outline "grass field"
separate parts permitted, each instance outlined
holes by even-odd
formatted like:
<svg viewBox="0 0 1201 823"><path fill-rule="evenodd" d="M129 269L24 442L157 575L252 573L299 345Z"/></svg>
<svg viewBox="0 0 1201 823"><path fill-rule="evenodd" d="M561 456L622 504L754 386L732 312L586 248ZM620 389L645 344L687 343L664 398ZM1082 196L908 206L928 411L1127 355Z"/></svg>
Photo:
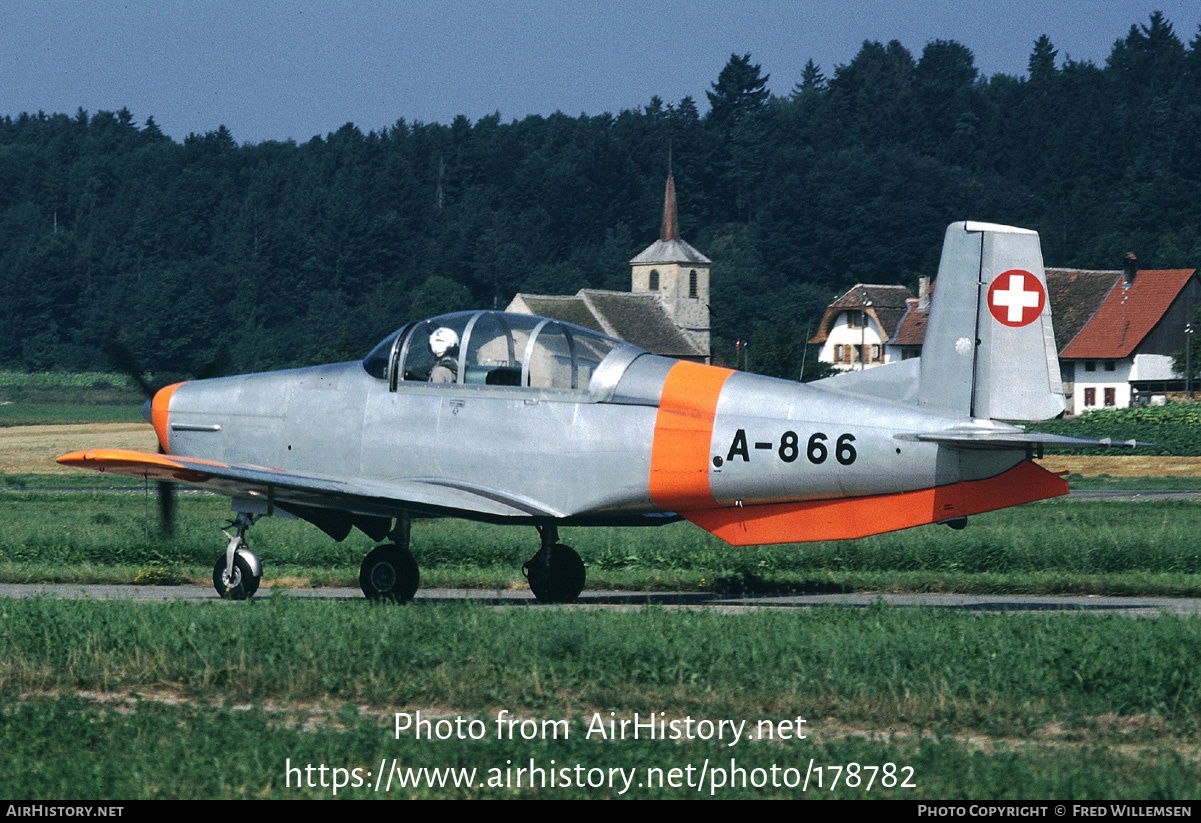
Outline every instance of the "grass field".
<svg viewBox="0 0 1201 823"><path fill-rule="evenodd" d="M0 604L0 795L7 797L254 797L331 796L331 788L289 788L285 763L375 770L381 761L409 767L476 767L482 783L489 769L535 761L543 767L631 768L642 778L652 769L728 767L731 757L746 770L793 769L797 779L812 762L827 769L824 788L701 786L701 796L743 797L1070 798L1198 798L1200 679L1193 650L1201 643L1201 621L1167 616L1149 621L1102 616L968 615L887 608L772 611L735 615L650 609L627 612L446 604L391 608L365 603L316 603L274 598L261 603L140 603L28 600ZM587 737L594 718L631 720L635 712L676 720L779 721L803 718L804 740L660 740ZM409 731L396 738L394 713L419 711L429 718L480 720L481 740L417 740ZM830 786L833 766L907 766L913 788L894 786ZM474 784L472 788L394 789L401 796L523 796L532 792ZM497 739L495 718L503 710L531 722L530 739ZM618 787L538 789L545 797L618 797ZM626 796L697 797L696 787L634 786ZM567 735L553 739L541 722L567 720ZM374 793L362 786L338 795L363 798Z"/></svg>
<svg viewBox="0 0 1201 823"><path fill-rule="evenodd" d="M1194 536L1201 531L1201 507L1189 501L1132 503L1050 501L974 517L965 531L929 526L854 541L733 548L687 522L656 528L566 528L561 534L586 560L589 588L712 591L917 591L1177 595L1201 594L1201 550ZM34 490L0 492L6 527L0 533L0 580L7 582L131 582L145 580L205 583L226 540L218 530L231 515L227 498L193 494L180 496L176 536L161 537L152 492L63 492ZM538 546L532 528L496 526L451 520L416 521L411 542L426 586L506 588L525 587L519 569ZM267 518L249 532L251 544L265 564L264 584L356 586L359 564L374 543L358 532L339 544L304 522Z"/></svg>

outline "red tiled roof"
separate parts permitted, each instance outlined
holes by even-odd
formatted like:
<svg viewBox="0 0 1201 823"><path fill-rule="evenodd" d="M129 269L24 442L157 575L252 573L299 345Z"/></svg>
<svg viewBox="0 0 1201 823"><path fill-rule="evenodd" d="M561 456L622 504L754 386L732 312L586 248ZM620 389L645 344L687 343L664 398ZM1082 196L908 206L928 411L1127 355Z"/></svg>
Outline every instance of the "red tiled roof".
<svg viewBox="0 0 1201 823"><path fill-rule="evenodd" d="M1061 353L1061 357L1067 359L1122 359L1130 356L1138 345L1160 320L1196 271L1195 269L1139 271L1129 288L1119 286L1113 289L1093 316Z"/></svg>
<svg viewBox="0 0 1201 823"><path fill-rule="evenodd" d="M912 298L908 301L910 306L909 310L902 320L893 338L888 341L890 346L919 346L923 344L929 317L929 303L925 309L917 309L918 299Z"/></svg>

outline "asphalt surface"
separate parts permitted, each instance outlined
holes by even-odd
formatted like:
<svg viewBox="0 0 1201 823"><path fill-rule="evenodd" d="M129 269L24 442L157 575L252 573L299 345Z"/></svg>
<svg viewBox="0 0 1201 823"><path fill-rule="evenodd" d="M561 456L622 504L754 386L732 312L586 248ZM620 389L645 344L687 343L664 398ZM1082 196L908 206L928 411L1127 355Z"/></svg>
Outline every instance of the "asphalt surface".
<svg viewBox="0 0 1201 823"><path fill-rule="evenodd" d="M1157 616L1165 613L1201 615L1201 598L1009 595L910 594L772 594L740 596L705 593L604 592L587 590L571 608L633 609L649 606L738 612L763 608L800 609L836 606L868 607L881 602L894 606L953 610L977 613L1011 612L1015 613L1056 612L1083 614L1117 614L1136 617ZM11 598L43 596L61 598L105 600L168 601L180 600L221 602L212 588L196 586L148 586L81 584L0 584L0 597ZM539 605L528 590L427 589L418 591L414 603L465 602L545 608L564 608ZM287 588L277 592L294 598L356 601L364 598L356 588ZM277 596L276 590L262 589L255 595L256 600Z"/></svg>

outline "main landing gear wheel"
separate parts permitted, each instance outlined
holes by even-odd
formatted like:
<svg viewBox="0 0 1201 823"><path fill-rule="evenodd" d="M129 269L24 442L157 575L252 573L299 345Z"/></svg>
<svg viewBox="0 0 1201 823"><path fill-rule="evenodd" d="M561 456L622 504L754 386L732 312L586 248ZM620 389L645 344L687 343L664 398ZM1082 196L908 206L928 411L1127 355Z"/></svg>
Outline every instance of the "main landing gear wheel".
<svg viewBox="0 0 1201 823"><path fill-rule="evenodd" d="M419 586L419 571L415 559L407 548L394 544L384 544L371 551L362 563L360 573L360 587L367 598L373 600L389 600L400 603L408 602L415 594Z"/></svg>
<svg viewBox="0 0 1201 823"><path fill-rule="evenodd" d="M217 592L222 598L234 600L244 600L253 596L258 589L261 577L254 574L251 564L241 552L235 555L232 574L227 585L224 578L226 567L226 556L222 556L217 560L213 573L213 584Z"/></svg>
<svg viewBox="0 0 1201 823"><path fill-rule="evenodd" d="M550 546L545 546L521 568L537 601L549 603L569 603L575 601L583 590L586 576L584 563L578 554L569 546L562 544L557 544Z"/></svg>

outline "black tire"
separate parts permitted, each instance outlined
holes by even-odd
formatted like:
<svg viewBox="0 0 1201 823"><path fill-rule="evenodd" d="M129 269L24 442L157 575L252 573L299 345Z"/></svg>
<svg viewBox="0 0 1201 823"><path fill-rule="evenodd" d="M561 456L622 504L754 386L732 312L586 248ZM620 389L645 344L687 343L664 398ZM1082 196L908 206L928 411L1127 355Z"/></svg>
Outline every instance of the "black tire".
<svg viewBox="0 0 1201 823"><path fill-rule="evenodd" d="M226 558L223 553L216 562L213 573L213 582L215 590L223 599L244 600L252 597L259 587L260 579L252 574L250 566L244 558L239 555L234 556L234 568L230 588L226 588L222 580L226 565Z"/></svg>
<svg viewBox="0 0 1201 823"><path fill-rule="evenodd" d="M419 586L419 569L409 549L393 544L386 544L377 547L369 553L362 563L360 571L360 586L365 596L371 600L386 600L404 604L413 598Z"/></svg>
<svg viewBox="0 0 1201 823"><path fill-rule="evenodd" d="M542 549L528 562L522 568L532 591L538 601L548 603L569 603L575 601L584 589L586 574L584 563L576 551L563 543L554 546L550 553L549 564L546 549Z"/></svg>

